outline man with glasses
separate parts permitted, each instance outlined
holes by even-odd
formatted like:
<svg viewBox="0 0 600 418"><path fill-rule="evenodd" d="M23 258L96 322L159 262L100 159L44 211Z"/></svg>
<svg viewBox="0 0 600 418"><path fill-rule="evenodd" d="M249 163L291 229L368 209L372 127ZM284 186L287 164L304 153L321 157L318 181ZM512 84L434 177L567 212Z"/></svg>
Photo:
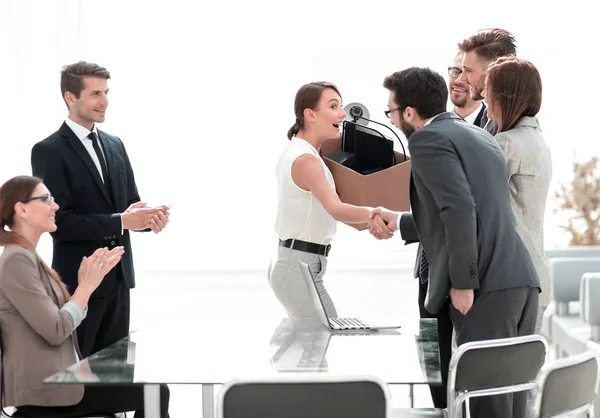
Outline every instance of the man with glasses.
<svg viewBox="0 0 600 418"><path fill-rule="evenodd" d="M414 277L419 279L418 305L421 318L432 318L437 319L439 344L440 362L442 385L429 385L433 403L436 408L447 408L447 382L449 366L452 353L452 341L453 325L450 317L449 304L447 300L436 314L426 310L424 305L427 294L429 267L420 242L414 268ZM457 79L462 72L462 63L463 55L460 51L456 57L453 66L448 68L449 79L449 89L450 99L454 106L452 111L469 123L478 126L483 115L485 106L481 100L473 100L470 96L469 86L463 81ZM407 213L403 218L403 229L415 230L414 222L411 214ZM407 244L420 241L416 232L412 234L404 232L403 236L413 235L411 239L407 240ZM400 109L392 108L384 112L387 118L392 118L392 113Z"/></svg>
<svg viewBox="0 0 600 418"><path fill-rule="evenodd" d="M410 199L412 215L389 211L382 208L375 209L392 229L400 229L403 241L421 240L426 268L427 285L424 306L429 313L438 314L448 306L459 344L474 341L513 337L534 333L540 285L532 261L516 230L506 176L506 165L502 151L488 132L467 124L453 112L445 112L449 91L442 77L429 69L413 67L393 74L385 79L384 87L389 90L388 106L393 124L406 135L411 156L411 176ZM471 399L471 414L473 418L524 417L526 394L497 396Z"/></svg>
<svg viewBox="0 0 600 418"><path fill-rule="evenodd" d="M80 62L64 67L61 75L61 91L69 113L59 130L34 146L31 155L33 174L42 179L61 207L56 213L57 231L53 232L53 253L52 266L60 275L72 294L78 285L78 270L83 256L90 256L97 248L123 246L125 251L120 263L108 273L89 299L87 317L76 329L83 358L127 336L129 332L130 308L130 289L135 286L133 261L129 231L150 230L159 233L168 224L169 210L167 206L148 208L140 199L129 158L120 139L99 130L95 124L104 122L108 101L107 81L111 76L106 69L94 63Z"/></svg>
<svg viewBox="0 0 600 418"><path fill-rule="evenodd" d="M465 120L467 123L481 126L481 121L486 109L484 102L480 99L475 100L471 97L470 88L466 81L459 77L463 71L462 61L465 53L459 52L456 57L453 66L448 68L450 101L453 103L453 112Z"/></svg>

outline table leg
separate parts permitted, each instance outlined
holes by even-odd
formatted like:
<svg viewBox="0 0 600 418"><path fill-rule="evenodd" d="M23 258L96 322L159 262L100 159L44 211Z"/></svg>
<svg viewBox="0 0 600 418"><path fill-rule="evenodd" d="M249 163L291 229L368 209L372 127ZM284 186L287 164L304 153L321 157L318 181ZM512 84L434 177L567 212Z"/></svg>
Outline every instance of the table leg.
<svg viewBox="0 0 600 418"><path fill-rule="evenodd" d="M214 418L214 384L202 384L202 418Z"/></svg>
<svg viewBox="0 0 600 418"><path fill-rule="evenodd" d="M414 386L413 384L409 384L409 394L410 408L414 408Z"/></svg>
<svg viewBox="0 0 600 418"><path fill-rule="evenodd" d="M145 384L144 387L144 412L146 418L160 418L160 386L157 384Z"/></svg>

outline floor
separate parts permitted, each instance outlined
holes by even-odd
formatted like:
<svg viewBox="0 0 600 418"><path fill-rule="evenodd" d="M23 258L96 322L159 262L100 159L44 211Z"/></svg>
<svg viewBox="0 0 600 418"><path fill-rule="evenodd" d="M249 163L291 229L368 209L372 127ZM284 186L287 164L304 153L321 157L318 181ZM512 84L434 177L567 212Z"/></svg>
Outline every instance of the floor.
<svg viewBox="0 0 600 418"><path fill-rule="evenodd" d="M137 289L132 291L132 329L141 328L146 324L165 322L165 318L190 317L208 318L213 317L235 318L243 316L260 318L285 317L285 313L272 294L267 282L265 271L231 272L216 271L197 273L188 272L168 273L137 273ZM348 271L329 269L325 283L335 303L339 316L359 316L367 314L380 316L418 318L417 299L417 282L411 277L412 269L408 267L402 268L390 268ZM201 386L171 385L170 418L201 417ZM409 407L408 388L401 386L391 387L393 407ZM427 387L415 386L415 407L432 407L431 398ZM199 334L199 341L203 334Z"/></svg>

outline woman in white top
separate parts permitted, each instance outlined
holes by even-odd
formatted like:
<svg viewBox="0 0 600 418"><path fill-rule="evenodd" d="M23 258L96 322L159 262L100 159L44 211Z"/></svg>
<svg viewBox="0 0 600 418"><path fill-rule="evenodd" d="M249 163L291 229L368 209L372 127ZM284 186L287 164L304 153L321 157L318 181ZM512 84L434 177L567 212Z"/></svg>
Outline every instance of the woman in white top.
<svg viewBox="0 0 600 418"><path fill-rule="evenodd" d="M550 301L551 273L548 261L544 254L543 237L544 214L552 172L552 164L550 150L543 137L536 116L540 109L542 100L542 84L540 74L534 65L526 60L513 57L506 57L498 60L488 68L485 95L488 106L488 118L498 121L498 132L495 137L503 152L506 160L512 205L514 211L517 230L529 252L540 281L542 292L540 296L536 332L540 331L542 325L543 313Z"/></svg>
<svg viewBox="0 0 600 418"><path fill-rule="evenodd" d="M393 233L380 217L370 218L372 208L355 206L341 202L336 192L333 176L320 156L321 145L327 140L338 137L346 114L342 107L342 99L336 86L326 82L313 82L300 87L295 98L295 109L296 121L288 132L289 144L280 156L276 169L278 184L278 210L275 228L280 240L277 261L270 267L269 282L276 296L291 318L316 318L316 313L314 305L298 266L299 261L307 264L323 301L326 312L331 317L338 316L334 305L323 284L323 277L326 270L329 245L335 234L337 221L348 223L368 223L384 234Z"/></svg>

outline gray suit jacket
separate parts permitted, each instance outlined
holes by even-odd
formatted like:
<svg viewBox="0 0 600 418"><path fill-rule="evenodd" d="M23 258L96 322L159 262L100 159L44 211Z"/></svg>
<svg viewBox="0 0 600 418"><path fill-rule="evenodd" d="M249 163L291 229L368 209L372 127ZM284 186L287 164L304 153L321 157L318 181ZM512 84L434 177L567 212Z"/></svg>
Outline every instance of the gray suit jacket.
<svg viewBox="0 0 600 418"><path fill-rule="evenodd" d="M503 154L494 138L484 130L468 124L453 113L440 114L429 124L413 134L408 143L412 163L410 196L412 213L420 241L429 262L429 283L425 306L429 312L438 313L448 295L450 287L458 289L479 289L483 293L524 286L539 287L539 281L530 257L516 229L507 180L507 169Z"/></svg>
<svg viewBox="0 0 600 418"><path fill-rule="evenodd" d="M415 242L419 242L418 234L411 214L404 214L400 224L400 231L405 244L410 244ZM473 123L474 126L480 127L482 119L485 113L487 121L485 129L493 135L497 127L497 123L492 119L487 119L487 107L484 101L483 105L479 113ZM415 278L419 278L421 260L422 248L420 242L419 244L413 272Z"/></svg>
<svg viewBox="0 0 600 418"><path fill-rule="evenodd" d="M546 306L550 303L551 275L550 265L544 254L544 217L549 187L552 175L552 164L550 150L542 137L537 118L533 117L522 117L513 129L497 134L495 138L503 152L506 162L512 207L515 212L517 231L529 252L540 281L542 291L539 302L540 306Z"/></svg>
<svg viewBox="0 0 600 418"><path fill-rule="evenodd" d="M0 256L0 326L5 352L3 356L4 365L6 404L12 406L30 405L49 406L64 406L77 404L82 399L84 391L83 385L46 385L42 383L43 379L77 362L76 351L80 357L75 333L73 332L74 322L70 314L58 308L66 303L59 287L46 271L37 255L28 249L14 245L8 245Z"/></svg>

